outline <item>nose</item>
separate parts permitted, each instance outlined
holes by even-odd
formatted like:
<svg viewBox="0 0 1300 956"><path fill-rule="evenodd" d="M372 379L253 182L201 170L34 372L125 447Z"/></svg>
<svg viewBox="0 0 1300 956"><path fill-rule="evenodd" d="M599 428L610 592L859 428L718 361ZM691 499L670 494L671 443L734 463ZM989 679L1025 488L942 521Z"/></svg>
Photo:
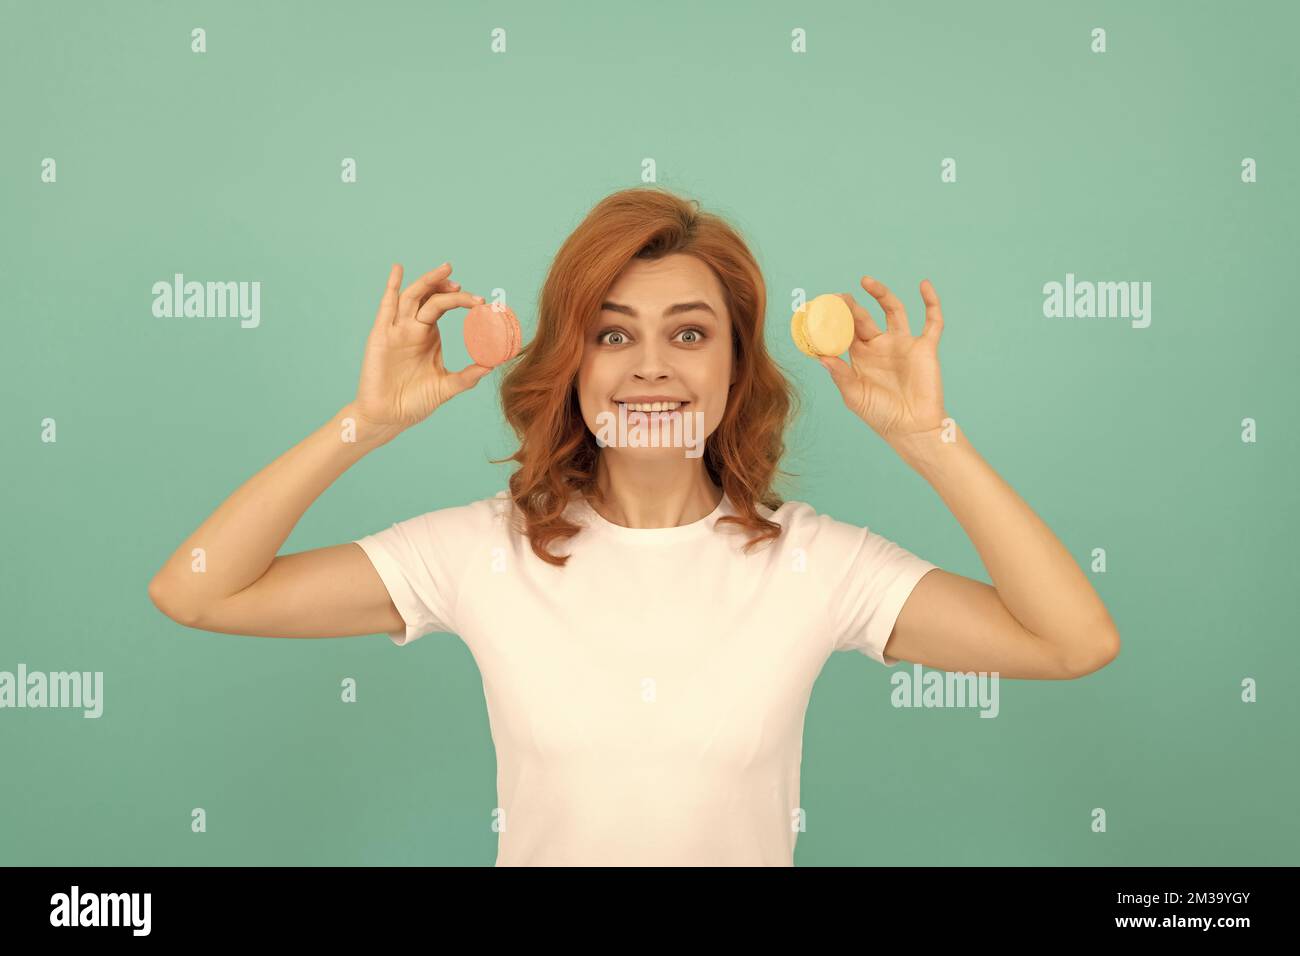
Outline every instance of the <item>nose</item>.
<svg viewBox="0 0 1300 956"><path fill-rule="evenodd" d="M659 383L671 377L668 372L635 372L632 377L639 382L654 383Z"/></svg>
<svg viewBox="0 0 1300 956"><path fill-rule="evenodd" d="M659 350L659 344L652 342L647 342L645 346L639 350L634 366L633 378L640 382L657 383L671 377L671 373Z"/></svg>

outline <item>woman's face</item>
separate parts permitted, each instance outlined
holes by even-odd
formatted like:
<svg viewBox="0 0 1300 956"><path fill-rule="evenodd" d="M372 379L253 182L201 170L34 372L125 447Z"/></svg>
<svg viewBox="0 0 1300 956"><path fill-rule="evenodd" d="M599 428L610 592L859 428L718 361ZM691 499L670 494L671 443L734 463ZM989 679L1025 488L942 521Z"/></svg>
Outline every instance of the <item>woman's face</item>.
<svg viewBox="0 0 1300 956"><path fill-rule="evenodd" d="M588 327L578 379L579 402L584 420L595 436L610 435L605 444L617 453L643 457L680 456L697 457L703 454L704 440L721 424L733 372L730 316L725 307L722 286L708 265L689 255L675 254L652 261L634 259L613 284L593 325ZM620 402L656 396L684 403L675 414L684 415L682 436L698 443L698 451L676 447L619 447L617 428ZM660 441L666 446L673 431L664 429ZM627 415L629 429L639 417L629 410ZM601 427L613 423L614 431Z"/></svg>

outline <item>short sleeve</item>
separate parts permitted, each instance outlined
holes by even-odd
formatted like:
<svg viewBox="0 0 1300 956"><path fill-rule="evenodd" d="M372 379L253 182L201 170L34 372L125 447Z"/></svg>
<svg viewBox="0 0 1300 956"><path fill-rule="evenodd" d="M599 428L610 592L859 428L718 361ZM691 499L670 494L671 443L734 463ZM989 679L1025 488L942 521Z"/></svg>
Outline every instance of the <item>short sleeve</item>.
<svg viewBox="0 0 1300 956"><path fill-rule="evenodd" d="M897 665L899 659L884 655L884 650L903 607L916 585L924 575L938 566L865 527L858 527L820 515L822 526L819 536L826 535L832 553L839 555L844 571L830 597L828 605L834 652L856 650L887 666Z"/></svg>
<svg viewBox="0 0 1300 956"><path fill-rule="evenodd" d="M436 510L394 524L387 528L354 540L369 557L405 624L404 628L387 634L395 645L401 646L433 632L459 633L456 617L458 597L465 575L472 569L477 554L490 538L495 510L491 505L503 496L465 505Z"/></svg>

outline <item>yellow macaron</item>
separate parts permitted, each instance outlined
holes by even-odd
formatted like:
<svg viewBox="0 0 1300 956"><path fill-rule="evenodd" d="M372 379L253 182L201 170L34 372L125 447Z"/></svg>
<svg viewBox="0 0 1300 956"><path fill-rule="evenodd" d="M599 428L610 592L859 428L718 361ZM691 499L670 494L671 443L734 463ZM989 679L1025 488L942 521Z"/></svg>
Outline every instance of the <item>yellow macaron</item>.
<svg viewBox="0 0 1300 956"><path fill-rule="evenodd" d="M805 307L794 314L791 326L791 334L795 344L803 352L811 357L830 356L839 356L849 348L854 336L854 321L850 308L840 296L833 294L822 294L807 302Z"/></svg>

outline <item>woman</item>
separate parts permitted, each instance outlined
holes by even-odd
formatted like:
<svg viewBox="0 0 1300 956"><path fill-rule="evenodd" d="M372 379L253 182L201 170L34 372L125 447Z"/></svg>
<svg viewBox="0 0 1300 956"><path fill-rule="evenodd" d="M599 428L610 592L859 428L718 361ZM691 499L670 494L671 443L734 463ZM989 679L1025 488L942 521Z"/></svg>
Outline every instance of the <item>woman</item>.
<svg viewBox="0 0 1300 956"><path fill-rule="evenodd" d="M485 301L459 288L446 262L401 291L402 267L394 265L369 338L357 395L331 421L240 487L176 552L150 584L150 597L172 619L203 630L280 637L325 637L386 633L400 646L434 631L459 634L480 665L498 762L498 864L791 864L800 821L799 776L804 712L813 683L832 651L857 650L889 666L903 659L939 669L1035 679L1074 679L1100 668L1118 653L1118 632L1093 588L1057 538L979 456L944 408L937 356L943 321L934 287L924 281L925 329L914 338L900 300L874 278L861 283L885 313L885 329L849 294L857 332L848 357L822 361L847 406L931 483L969 535L995 585L948 573L884 538L772 493L793 395L764 346L765 289L758 267L741 238L723 221L663 189L648 187L618 192L598 204L559 251L541 295L537 333L501 384L504 411L521 442L507 489L490 498L429 512L344 545L276 555L302 513L346 468L474 385L491 370L473 365L452 373L443 366L438 320L449 311ZM605 425L675 425L649 447ZM702 454L683 440L693 421L707 438ZM195 548L205 549L205 574L190 573Z"/></svg>

